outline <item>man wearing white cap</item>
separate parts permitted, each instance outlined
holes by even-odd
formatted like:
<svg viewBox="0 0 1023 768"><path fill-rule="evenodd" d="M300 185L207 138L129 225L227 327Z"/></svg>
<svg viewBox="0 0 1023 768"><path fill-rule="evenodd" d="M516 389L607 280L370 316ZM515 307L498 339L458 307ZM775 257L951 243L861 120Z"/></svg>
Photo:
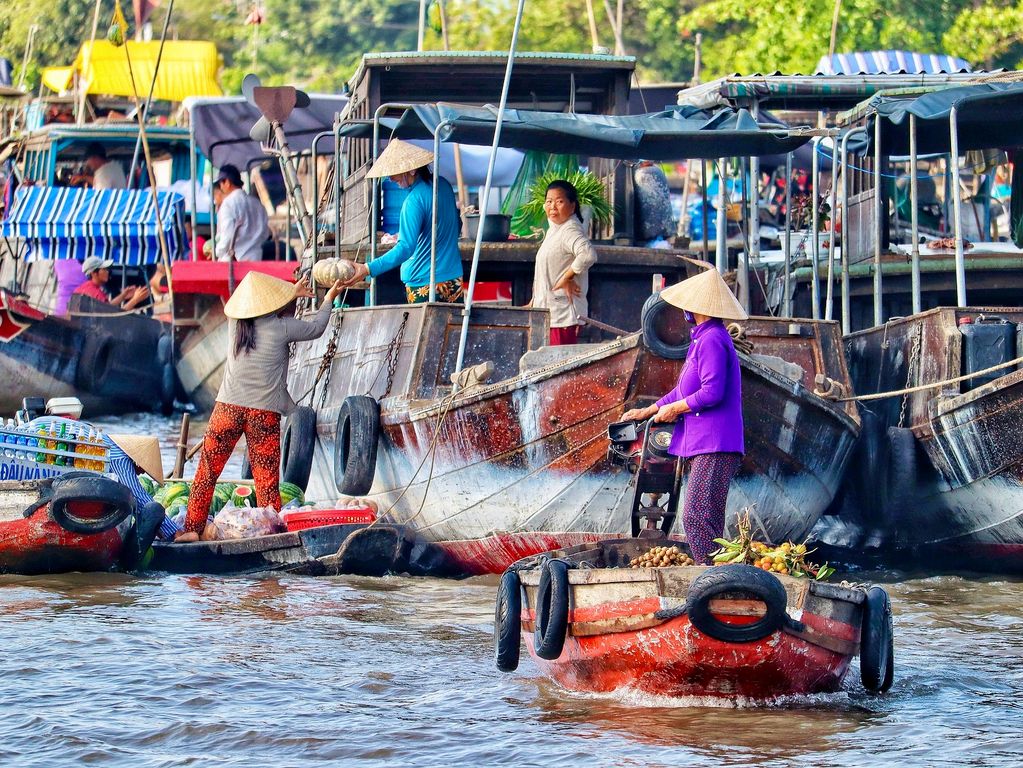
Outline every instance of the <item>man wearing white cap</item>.
<svg viewBox="0 0 1023 768"><path fill-rule="evenodd" d="M83 261L82 272L88 279L74 290L74 295L84 295L103 303L110 303L125 310L132 309L149 296L149 289L145 287L129 286L111 300L105 290L105 286L109 279L109 268L113 265L113 261L109 259L102 259L96 256L90 256Z"/></svg>

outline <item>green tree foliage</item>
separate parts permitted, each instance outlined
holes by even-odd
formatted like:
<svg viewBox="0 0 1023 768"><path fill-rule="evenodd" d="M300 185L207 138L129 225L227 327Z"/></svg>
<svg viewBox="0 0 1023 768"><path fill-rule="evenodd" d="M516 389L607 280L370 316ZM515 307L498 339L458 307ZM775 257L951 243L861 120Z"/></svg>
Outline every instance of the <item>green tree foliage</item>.
<svg viewBox="0 0 1023 768"><path fill-rule="evenodd" d="M31 88L37 86L43 66L71 64L82 41L83 30L91 30L93 3L88 0L48 0L44 3L31 0L1 0L0 5L0 55L9 59L20 69L31 25L37 27L34 43L34 54L27 69L26 82ZM102 19L102 33L106 31L108 17Z"/></svg>
<svg viewBox="0 0 1023 768"><path fill-rule="evenodd" d="M976 7L972 6L961 11L942 38L944 47L950 53L970 60L989 69L1000 67L1023 68L1023 5L1012 3L987 2Z"/></svg>

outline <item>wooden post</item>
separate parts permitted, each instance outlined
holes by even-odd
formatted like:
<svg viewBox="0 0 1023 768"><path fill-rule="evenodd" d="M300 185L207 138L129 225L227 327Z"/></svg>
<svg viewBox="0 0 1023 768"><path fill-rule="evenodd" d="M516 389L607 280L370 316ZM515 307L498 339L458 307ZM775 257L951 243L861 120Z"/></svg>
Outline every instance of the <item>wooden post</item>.
<svg viewBox="0 0 1023 768"><path fill-rule="evenodd" d="M178 441L176 445L176 459L173 472L173 477L179 478L183 476L190 426L190 415L187 413L183 413L182 418Z"/></svg>

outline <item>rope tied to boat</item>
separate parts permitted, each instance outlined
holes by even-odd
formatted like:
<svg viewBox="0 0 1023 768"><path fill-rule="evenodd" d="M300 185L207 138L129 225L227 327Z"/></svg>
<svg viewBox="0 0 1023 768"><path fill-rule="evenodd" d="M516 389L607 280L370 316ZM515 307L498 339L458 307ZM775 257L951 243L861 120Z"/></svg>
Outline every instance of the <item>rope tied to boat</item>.
<svg viewBox="0 0 1023 768"><path fill-rule="evenodd" d="M854 401L863 402L877 400L940 388L990 374L1002 370L1023 364L1023 356L968 374L896 390L866 395L852 396L831 396L826 389L815 389L814 394L838 402L847 402Z"/></svg>
<svg viewBox="0 0 1023 768"><path fill-rule="evenodd" d="M733 345L737 351L749 355L753 352L755 345L747 337L745 328L737 322L732 322L726 328L733 341Z"/></svg>

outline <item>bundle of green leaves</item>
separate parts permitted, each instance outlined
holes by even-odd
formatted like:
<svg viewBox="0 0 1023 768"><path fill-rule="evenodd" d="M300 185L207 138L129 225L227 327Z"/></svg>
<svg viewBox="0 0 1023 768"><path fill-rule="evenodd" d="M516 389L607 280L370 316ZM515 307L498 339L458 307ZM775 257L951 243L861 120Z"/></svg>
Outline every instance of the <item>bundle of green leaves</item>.
<svg viewBox="0 0 1023 768"><path fill-rule="evenodd" d="M579 208L590 207L594 222L601 226L607 226L613 219L613 207L606 197L604 186L600 179L588 171L577 170L567 173L556 171L548 171L538 176L531 187L527 201L520 207L520 211L530 218L545 219L544 206L547 188L554 180L566 180L576 188Z"/></svg>

